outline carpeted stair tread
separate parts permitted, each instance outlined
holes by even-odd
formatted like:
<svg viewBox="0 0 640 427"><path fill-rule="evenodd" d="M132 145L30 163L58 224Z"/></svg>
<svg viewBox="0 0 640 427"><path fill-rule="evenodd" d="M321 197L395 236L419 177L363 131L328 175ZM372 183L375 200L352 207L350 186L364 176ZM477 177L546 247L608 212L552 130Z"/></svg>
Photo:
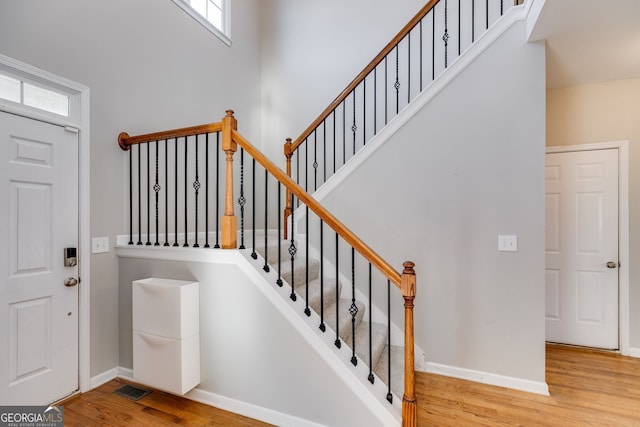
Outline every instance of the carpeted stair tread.
<svg viewBox="0 0 640 427"><path fill-rule="evenodd" d="M338 292L338 296L341 290L341 284L333 278L325 278L322 288L324 298L323 299L324 309L334 304L336 300L336 286L339 286ZM320 294L321 287L319 277L310 282L309 287L309 305L316 313L320 314L321 299ZM304 300L306 293L306 286L299 286L296 290L300 298Z"/></svg>
<svg viewBox="0 0 640 427"><path fill-rule="evenodd" d="M306 259L300 258L295 260L294 265L294 287L298 287L304 285L306 282L306 276L307 272ZM320 264L319 260L311 258L308 263L309 265L309 280L310 282L319 277L319 268ZM291 285L291 263L289 259L281 264L281 274L284 281L290 285ZM271 267L277 272L277 265Z"/></svg>
<svg viewBox="0 0 640 427"><path fill-rule="evenodd" d="M387 326L373 321L371 331L371 355L372 365L374 368L377 364L387 343L388 335ZM355 339L356 356L369 366L369 327L370 323L366 321L362 321L356 329L356 341ZM351 333L345 338L346 345L352 346Z"/></svg>
<svg viewBox="0 0 640 427"><path fill-rule="evenodd" d="M391 389L396 396L401 399L404 392L404 347L391 345ZM388 377L388 369L387 365L388 361L388 351L389 347L385 346L381 355L374 369L375 374L387 385Z"/></svg>
<svg viewBox="0 0 640 427"><path fill-rule="evenodd" d="M269 237L267 244L267 248L266 252L267 263L271 265L276 265L278 262L278 239L274 237ZM291 257L289 252L289 248L291 244L291 240L280 240L280 262L290 261ZM256 252L260 254L264 259L265 257L264 235L260 237L256 237Z"/></svg>
<svg viewBox="0 0 640 427"><path fill-rule="evenodd" d="M339 335L342 340L351 335L352 321L352 317L349 311L351 304L351 299L339 299ZM327 325L335 331L336 329L336 305L335 303L325 308L324 318ZM363 303L356 300L355 304L358 309L358 311L355 317L355 326L358 327L364 315L365 307Z"/></svg>

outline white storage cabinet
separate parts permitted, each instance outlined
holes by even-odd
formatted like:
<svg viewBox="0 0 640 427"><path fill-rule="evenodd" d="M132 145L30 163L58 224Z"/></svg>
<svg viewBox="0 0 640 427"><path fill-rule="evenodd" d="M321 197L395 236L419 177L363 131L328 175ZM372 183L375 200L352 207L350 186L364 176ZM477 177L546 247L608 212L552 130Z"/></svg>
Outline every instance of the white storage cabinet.
<svg viewBox="0 0 640 427"><path fill-rule="evenodd" d="M199 282L154 278L134 281L132 285L133 342L133 378L136 382L176 394L184 394L200 383L199 297Z"/></svg>

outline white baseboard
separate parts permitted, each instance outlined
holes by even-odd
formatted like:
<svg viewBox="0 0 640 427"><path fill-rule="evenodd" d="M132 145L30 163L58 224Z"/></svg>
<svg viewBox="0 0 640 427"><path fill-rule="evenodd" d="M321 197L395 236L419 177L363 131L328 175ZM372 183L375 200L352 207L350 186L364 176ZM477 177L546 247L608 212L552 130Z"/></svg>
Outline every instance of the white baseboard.
<svg viewBox="0 0 640 427"><path fill-rule="evenodd" d="M90 379L90 389L93 389L102 385L118 377L118 372L120 368L116 367L95 376Z"/></svg>
<svg viewBox="0 0 640 427"><path fill-rule="evenodd" d="M640 348L636 347L630 347L628 350L628 354L625 355L632 357L639 358L640 358Z"/></svg>
<svg viewBox="0 0 640 427"><path fill-rule="evenodd" d="M462 379L490 385L498 386L527 392L549 396L549 390L546 382L539 382L489 373L462 368L430 362L427 362L425 372L432 373Z"/></svg>
<svg viewBox="0 0 640 427"><path fill-rule="evenodd" d="M188 399L209 405L244 416L283 427L289 426L312 427L326 427L326 426L269 409L243 402L196 388L186 394L184 397ZM133 380L133 373L132 369L120 367L116 367L102 373L91 378L91 389L98 387L116 378L123 378L129 380Z"/></svg>
<svg viewBox="0 0 640 427"><path fill-rule="evenodd" d="M285 427L289 426L304 427L326 427L326 426L269 409L240 401L196 388L185 395L189 399L231 412L245 416L268 423Z"/></svg>

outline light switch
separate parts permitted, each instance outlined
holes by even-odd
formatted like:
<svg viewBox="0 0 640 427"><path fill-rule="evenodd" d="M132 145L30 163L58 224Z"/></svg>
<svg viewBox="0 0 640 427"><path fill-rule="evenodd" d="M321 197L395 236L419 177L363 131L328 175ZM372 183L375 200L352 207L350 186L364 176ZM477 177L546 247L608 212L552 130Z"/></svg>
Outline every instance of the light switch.
<svg viewBox="0 0 640 427"><path fill-rule="evenodd" d="M501 251L513 251L513 252L517 251L517 235L498 235L498 250Z"/></svg>
<svg viewBox="0 0 640 427"><path fill-rule="evenodd" d="M109 252L109 238L107 237L100 237L98 238L92 238L92 253L102 253Z"/></svg>

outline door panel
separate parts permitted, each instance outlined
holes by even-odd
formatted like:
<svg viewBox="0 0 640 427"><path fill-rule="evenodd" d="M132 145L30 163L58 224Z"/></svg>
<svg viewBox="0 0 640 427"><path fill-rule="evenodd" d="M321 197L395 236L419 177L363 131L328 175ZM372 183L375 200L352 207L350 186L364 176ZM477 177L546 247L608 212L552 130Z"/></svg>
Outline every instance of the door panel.
<svg viewBox="0 0 640 427"><path fill-rule="evenodd" d="M546 154L546 337L548 341L611 349L618 349L618 149ZM607 268L608 261L615 262L615 268Z"/></svg>
<svg viewBox="0 0 640 427"><path fill-rule="evenodd" d="M64 286L65 277L77 277L78 267L64 267L63 262L63 248L78 246L78 134L67 131L62 127L6 113L0 113L0 222L0 235L7 237L0 240L0 342L7 344L0 347L0 389L0 404L37 405L47 404L73 393L78 387L78 288Z"/></svg>

